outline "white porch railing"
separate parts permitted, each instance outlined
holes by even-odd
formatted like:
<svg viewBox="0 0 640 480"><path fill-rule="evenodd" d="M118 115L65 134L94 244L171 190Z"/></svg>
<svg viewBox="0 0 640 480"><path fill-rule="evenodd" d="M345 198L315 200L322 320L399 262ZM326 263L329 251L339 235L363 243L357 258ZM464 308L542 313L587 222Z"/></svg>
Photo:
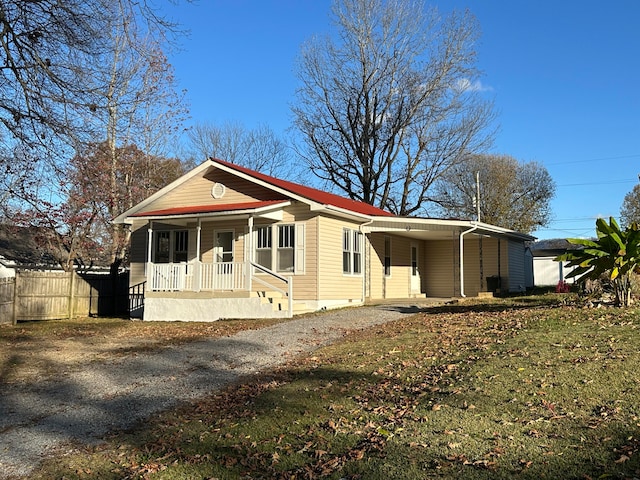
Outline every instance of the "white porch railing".
<svg viewBox="0 0 640 480"><path fill-rule="evenodd" d="M200 263L200 290L242 290L246 289L246 264L243 262L225 262L221 263Z"/></svg>
<svg viewBox="0 0 640 480"><path fill-rule="evenodd" d="M149 271L147 272L148 284L148 288L153 291L180 291L190 289L192 283L193 271L193 265L185 263L179 263L175 264L171 263L161 264L148 264Z"/></svg>
<svg viewBox="0 0 640 480"><path fill-rule="evenodd" d="M246 288L246 265L242 262L228 262L212 263L190 262L188 263L180 263L150 264L149 286L152 291L187 291L210 290L241 290Z"/></svg>
<svg viewBox="0 0 640 480"><path fill-rule="evenodd" d="M227 262L205 263L194 261L195 262L181 263L147 264L147 289L153 291L187 291L246 290L251 290L253 281L261 284L272 290L280 292L287 297L289 316L293 314L293 291L292 278L280 275L253 262ZM253 276L254 271L266 274L260 277ZM274 282L280 283L284 288L276 286ZM247 275L249 269L251 274Z"/></svg>

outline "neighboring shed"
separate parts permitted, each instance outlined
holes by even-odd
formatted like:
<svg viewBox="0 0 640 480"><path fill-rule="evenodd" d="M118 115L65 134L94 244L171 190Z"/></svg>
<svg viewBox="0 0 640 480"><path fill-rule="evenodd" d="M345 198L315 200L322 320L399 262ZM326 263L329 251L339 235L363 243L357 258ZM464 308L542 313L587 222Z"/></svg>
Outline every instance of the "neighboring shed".
<svg viewBox="0 0 640 480"><path fill-rule="evenodd" d="M570 243L565 239L548 239L538 241L531 244L531 251L533 255L534 279L535 286L554 286L564 279L569 283L574 283L576 279L566 279L566 277L574 268L567 266L568 262L557 262L553 260L558 256L580 247Z"/></svg>

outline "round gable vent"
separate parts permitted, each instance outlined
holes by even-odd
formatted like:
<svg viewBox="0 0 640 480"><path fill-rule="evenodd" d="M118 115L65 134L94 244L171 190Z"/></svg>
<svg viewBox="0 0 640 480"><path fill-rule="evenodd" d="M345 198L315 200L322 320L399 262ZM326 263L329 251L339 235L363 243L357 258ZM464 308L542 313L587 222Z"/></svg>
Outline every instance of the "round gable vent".
<svg viewBox="0 0 640 480"><path fill-rule="evenodd" d="M212 197L216 199L219 199L223 197L226 191L226 187L223 184L219 183L215 183L212 187L211 192Z"/></svg>

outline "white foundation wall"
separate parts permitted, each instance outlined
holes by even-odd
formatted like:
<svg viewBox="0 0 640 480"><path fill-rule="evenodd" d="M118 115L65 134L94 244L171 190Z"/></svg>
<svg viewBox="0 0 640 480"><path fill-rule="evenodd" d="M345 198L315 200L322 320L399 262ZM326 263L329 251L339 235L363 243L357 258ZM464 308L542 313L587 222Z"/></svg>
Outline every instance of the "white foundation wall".
<svg viewBox="0 0 640 480"><path fill-rule="evenodd" d="M289 315L287 311L275 311L270 303L264 303L258 298L213 298L193 299L161 298L147 297L145 300L143 320L148 321L197 321L201 322L214 321L222 319L246 319L269 318L285 318Z"/></svg>

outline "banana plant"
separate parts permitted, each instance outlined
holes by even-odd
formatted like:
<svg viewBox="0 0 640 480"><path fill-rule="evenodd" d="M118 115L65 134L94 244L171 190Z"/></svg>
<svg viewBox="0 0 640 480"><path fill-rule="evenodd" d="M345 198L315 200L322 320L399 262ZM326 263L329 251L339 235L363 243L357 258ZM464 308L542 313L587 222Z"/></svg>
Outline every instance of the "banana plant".
<svg viewBox="0 0 640 480"><path fill-rule="evenodd" d="M568 266L577 267L565 277L572 278L577 277L577 282L581 283L588 279L597 279L604 275L610 280L614 290L616 305L627 307L631 302L631 274L639 270L640 264L640 228L636 222L622 230L612 216L608 222L601 218L596 221L597 240L581 239L568 239L569 243L583 247L556 257L554 261L569 261Z"/></svg>

